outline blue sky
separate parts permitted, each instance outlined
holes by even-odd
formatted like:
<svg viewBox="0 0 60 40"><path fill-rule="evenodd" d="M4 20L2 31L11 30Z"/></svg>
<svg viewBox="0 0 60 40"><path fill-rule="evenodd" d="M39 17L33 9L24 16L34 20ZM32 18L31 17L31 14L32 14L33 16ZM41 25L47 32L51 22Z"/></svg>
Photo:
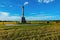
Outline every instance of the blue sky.
<svg viewBox="0 0 60 40"><path fill-rule="evenodd" d="M25 14L26 20L60 20L60 0L0 0L0 20L17 20L17 21L21 19L22 11L22 5L24 5L25 9Z"/></svg>

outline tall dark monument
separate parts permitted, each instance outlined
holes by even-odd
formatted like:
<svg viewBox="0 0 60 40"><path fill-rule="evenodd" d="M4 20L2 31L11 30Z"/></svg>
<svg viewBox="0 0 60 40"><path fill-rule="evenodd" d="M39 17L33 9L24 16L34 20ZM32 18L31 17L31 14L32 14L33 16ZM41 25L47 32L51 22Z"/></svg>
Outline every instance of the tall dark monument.
<svg viewBox="0 0 60 40"><path fill-rule="evenodd" d="M24 15L24 6L22 6L22 12L21 23L23 24L27 23L26 22Z"/></svg>

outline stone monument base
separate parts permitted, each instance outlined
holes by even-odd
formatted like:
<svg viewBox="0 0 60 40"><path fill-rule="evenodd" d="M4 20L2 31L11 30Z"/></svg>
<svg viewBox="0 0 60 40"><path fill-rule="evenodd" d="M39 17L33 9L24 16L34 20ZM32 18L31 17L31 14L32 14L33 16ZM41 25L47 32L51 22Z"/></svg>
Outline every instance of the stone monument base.
<svg viewBox="0 0 60 40"><path fill-rule="evenodd" d="M26 23L25 17L22 17L21 19L21 23L24 24Z"/></svg>

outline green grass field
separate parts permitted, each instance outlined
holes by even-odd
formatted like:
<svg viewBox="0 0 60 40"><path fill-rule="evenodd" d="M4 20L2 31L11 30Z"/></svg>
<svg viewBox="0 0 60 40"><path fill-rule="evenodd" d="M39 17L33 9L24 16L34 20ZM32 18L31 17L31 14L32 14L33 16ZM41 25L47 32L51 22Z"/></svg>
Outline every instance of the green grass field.
<svg viewBox="0 0 60 40"><path fill-rule="evenodd" d="M0 25L0 40L60 40L60 23L55 23L51 22L53 23L44 23L32 24L34 23L30 24L24 24L12 25L13 26L9 25L11 26L4 25Z"/></svg>
<svg viewBox="0 0 60 40"><path fill-rule="evenodd" d="M51 24L17 24L19 25L14 25L10 26L2 25L1 24L0 29L15 29L13 28L25 29L36 28L46 26L53 25Z"/></svg>

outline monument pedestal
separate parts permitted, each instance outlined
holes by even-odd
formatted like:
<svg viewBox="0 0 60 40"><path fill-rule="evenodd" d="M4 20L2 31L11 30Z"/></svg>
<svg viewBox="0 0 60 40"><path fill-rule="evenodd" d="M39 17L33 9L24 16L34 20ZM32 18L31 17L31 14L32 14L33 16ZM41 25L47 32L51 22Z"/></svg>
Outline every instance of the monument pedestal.
<svg viewBox="0 0 60 40"><path fill-rule="evenodd" d="M25 17L22 17L21 19L21 23L24 24L26 23Z"/></svg>

